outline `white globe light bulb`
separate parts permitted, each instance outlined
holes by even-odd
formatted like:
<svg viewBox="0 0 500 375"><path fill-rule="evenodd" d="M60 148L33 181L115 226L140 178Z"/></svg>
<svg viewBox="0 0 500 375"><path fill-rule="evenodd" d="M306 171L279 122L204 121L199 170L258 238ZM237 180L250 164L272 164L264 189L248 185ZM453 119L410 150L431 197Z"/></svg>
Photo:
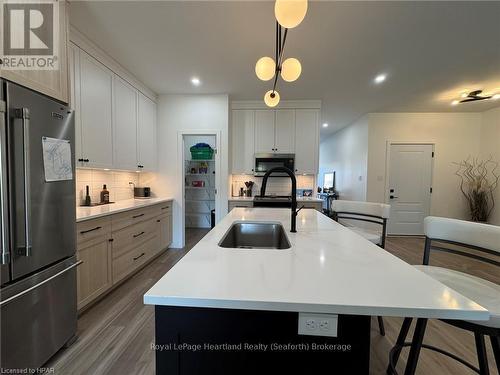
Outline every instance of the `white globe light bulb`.
<svg viewBox="0 0 500 375"><path fill-rule="evenodd" d="M301 23L305 16L307 12L308 4L308 0L276 0L275 5L275 16L277 20L280 25L286 28L293 28L297 26Z"/></svg>
<svg viewBox="0 0 500 375"><path fill-rule="evenodd" d="M276 65L273 59L269 57L261 57L257 62L255 66L255 71L258 78L264 81L267 81L273 78L275 73Z"/></svg>
<svg viewBox="0 0 500 375"><path fill-rule="evenodd" d="M282 63L281 70L281 75L283 79L284 80L288 82L292 82L298 79L301 73L301 64L299 60L295 58L288 58Z"/></svg>
<svg viewBox="0 0 500 375"><path fill-rule="evenodd" d="M274 90L270 90L265 94L264 99L264 101L267 106L272 107L273 107L277 106L280 100L280 97L278 92Z"/></svg>

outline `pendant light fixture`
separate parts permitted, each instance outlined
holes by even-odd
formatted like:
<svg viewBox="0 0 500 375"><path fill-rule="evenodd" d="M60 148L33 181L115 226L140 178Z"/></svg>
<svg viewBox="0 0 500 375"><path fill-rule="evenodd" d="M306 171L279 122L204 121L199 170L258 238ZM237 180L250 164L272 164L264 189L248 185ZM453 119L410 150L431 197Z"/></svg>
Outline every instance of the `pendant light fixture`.
<svg viewBox="0 0 500 375"><path fill-rule="evenodd" d="M308 5L308 0L276 0L275 5L275 16L279 24L285 28L293 28L299 25L303 20L306 14Z"/></svg>
<svg viewBox="0 0 500 375"><path fill-rule="evenodd" d="M283 61L283 52L289 28L293 28L299 25L307 14L308 0L276 0L275 4L276 30L275 59L266 56L259 59L255 66L255 71L258 78L264 81L268 81L274 78L273 88L267 92L264 97L264 101L269 107L273 107L277 106L280 100L280 96L276 89L277 81L280 74L284 81L289 82L295 81L300 77L302 69L300 61L295 58L288 58Z"/></svg>

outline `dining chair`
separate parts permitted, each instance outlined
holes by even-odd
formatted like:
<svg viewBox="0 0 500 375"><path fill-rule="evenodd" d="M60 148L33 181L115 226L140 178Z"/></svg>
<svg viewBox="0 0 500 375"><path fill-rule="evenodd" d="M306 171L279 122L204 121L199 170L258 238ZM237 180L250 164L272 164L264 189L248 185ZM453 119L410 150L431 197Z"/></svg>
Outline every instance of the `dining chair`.
<svg viewBox="0 0 500 375"><path fill-rule="evenodd" d="M428 349L452 358L472 370L482 375L489 374L488 360L485 345L485 336L489 336L493 350L497 368L500 373L500 285L476 276L444 267L429 266L431 251L439 251L448 253L461 257L466 257L500 268L500 226L491 225L441 217L425 217L424 222L425 244L424 250L423 265L414 266L419 270L480 305L490 312L489 321L441 320L446 323L470 332L474 334L478 363L478 368L457 355L434 346L423 344L423 340L428 319L418 318L411 343L405 342L413 318L405 318L395 345L390 352L387 374L397 375L396 367L402 348L410 346L410 350L404 375L411 375L415 373L421 348Z"/></svg>
<svg viewBox="0 0 500 375"><path fill-rule="evenodd" d="M390 205L378 203L358 201L338 200L333 200L331 206L334 220L344 225L356 233L360 235L369 241L385 249L386 234L387 230L387 221L390 215ZM380 334L385 337L385 329L382 317L377 316ZM377 229L372 229L369 224L366 226L358 226L352 223L357 221L365 223L369 223Z"/></svg>

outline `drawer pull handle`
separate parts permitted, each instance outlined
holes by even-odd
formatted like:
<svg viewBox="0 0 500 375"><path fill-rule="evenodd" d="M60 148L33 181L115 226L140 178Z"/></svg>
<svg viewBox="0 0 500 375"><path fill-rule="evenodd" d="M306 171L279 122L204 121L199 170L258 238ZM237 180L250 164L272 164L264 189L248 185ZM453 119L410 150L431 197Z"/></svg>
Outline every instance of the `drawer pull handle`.
<svg viewBox="0 0 500 375"><path fill-rule="evenodd" d="M162 221L159 219L157 219L158 224L160 222Z"/></svg>
<svg viewBox="0 0 500 375"><path fill-rule="evenodd" d="M80 235L81 233L82 235L93 231L98 230L102 228L101 226L98 226L94 228L88 230L80 231Z"/></svg>
<svg viewBox="0 0 500 375"><path fill-rule="evenodd" d="M146 232L143 231L137 234L133 235L133 238L136 238L144 234Z"/></svg>
<svg viewBox="0 0 500 375"><path fill-rule="evenodd" d="M132 259L135 261L139 259L140 258L146 254L144 252L142 253L138 256Z"/></svg>
<svg viewBox="0 0 500 375"><path fill-rule="evenodd" d="M144 213L136 215L135 215L132 217L133 219L138 218L144 216Z"/></svg>
<svg viewBox="0 0 500 375"><path fill-rule="evenodd" d="M166 207L162 207L161 210L167 209L170 207L168 206L164 206Z"/></svg>

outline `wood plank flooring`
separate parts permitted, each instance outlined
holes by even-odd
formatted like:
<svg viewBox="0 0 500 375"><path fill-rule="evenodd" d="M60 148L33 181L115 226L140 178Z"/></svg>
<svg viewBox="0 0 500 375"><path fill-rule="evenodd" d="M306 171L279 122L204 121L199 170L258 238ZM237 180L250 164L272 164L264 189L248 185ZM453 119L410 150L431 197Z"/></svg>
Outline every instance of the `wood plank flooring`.
<svg viewBox="0 0 500 375"><path fill-rule="evenodd" d="M143 305L142 298L144 293L206 234L207 230L189 230L186 235L187 245L182 249L170 249L80 316L78 322L78 340L67 349L62 349L45 366L54 368L54 373L59 375L140 374L155 374L154 353L149 347L154 341L154 307ZM424 342L450 350L473 363L477 363L473 335L438 321L430 321ZM376 320L372 321L371 375L385 374L388 352L392 347L399 331L402 319L385 317L386 337L379 336ZM451 360L434 353L424 350L421 355L417 375L441 375L445 374L462 375L472 374L473 372ZM411 264L421 264L423 240L419 238L387 238L387 250ZM464 261L449 254L436 253L431 256L431 265L452 265L455 269L477 273L495 282L500 282L500 275L492 268L484 267L473 261ZM487 343L491 375L498 374L489 342ZM406 360L406 351L400 358L398 369L402 373Z"/></svg>

